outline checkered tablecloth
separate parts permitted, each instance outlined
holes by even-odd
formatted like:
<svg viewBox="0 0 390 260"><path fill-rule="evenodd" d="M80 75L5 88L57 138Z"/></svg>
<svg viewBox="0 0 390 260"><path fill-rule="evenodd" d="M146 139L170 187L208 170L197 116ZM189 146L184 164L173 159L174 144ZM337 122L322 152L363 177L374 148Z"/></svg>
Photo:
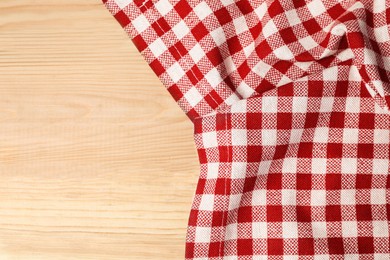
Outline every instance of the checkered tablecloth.
<svg viewBox="0 0 390 260"><path fill-rule="evenodd" d="M390 259L389 225L390 215L390 179L389 175L390 121L390 1L384 0L255 0L103 0L104 4L121 25L172 96L194 124L194 138L198 153L201 169L188 222L185 259L241 259Z"/></svg>

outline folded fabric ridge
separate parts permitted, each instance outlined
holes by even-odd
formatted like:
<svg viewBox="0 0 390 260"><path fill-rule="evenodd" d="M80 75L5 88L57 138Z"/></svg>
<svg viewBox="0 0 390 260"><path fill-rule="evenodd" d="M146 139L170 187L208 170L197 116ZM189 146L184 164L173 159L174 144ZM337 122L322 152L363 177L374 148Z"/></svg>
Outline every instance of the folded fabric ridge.
<svg viewBox="0 0 390 260"><path fill-rule="evenodd" d="M390 2L384 0L364 1L308 0L304 1L192 0L103 0L104 4L121 25L172 96L194 124L194 137L201 169L188 223L185 259L390 259L389 223L390 215L390 180L389 176L390 120L389 116L390 92Z"/></svg>

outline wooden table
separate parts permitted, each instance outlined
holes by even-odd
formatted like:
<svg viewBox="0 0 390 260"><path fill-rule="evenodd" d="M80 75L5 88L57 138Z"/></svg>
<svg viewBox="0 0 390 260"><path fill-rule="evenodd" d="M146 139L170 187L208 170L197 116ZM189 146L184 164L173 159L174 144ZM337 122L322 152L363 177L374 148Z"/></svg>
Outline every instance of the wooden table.
<svg viewBox="0 0 390 260"><path fill-rule="evenodd" d="M58 0L54 1L32 0L0 0L0 259L179 259L183 259L186 227L199 170L198 161L192 135L192 124L171 97L135 48L129 38L99 0Z"/></svg>

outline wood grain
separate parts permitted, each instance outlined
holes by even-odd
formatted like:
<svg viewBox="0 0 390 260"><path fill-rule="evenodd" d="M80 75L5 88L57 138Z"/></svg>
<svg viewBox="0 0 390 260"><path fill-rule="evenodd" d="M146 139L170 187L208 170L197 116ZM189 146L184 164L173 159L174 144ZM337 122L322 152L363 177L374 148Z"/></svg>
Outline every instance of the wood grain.
<svg viewBox="0 0 390 260"><path fill-rule="evenodd" d="M54 1L32 0L1 0L0 5L0 259L183 259L186 226L199 170L198 160L193 142L191 123L173 100L138 52L120 26L111 16L99 0L58 0Z"/></svg>

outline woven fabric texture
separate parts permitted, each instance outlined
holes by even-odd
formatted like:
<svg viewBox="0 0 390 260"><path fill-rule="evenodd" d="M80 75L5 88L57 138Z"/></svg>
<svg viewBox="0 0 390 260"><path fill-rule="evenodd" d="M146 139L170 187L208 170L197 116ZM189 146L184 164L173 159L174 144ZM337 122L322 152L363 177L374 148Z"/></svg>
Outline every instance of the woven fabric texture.
<svg viewBox="0 0 390 260"><path fill-rule="evenodd" d="M390 1L382 0L322 0L103 0L104 4L128 34L137 48L172 96L194 124L194 138L198 153L201 169L188 222L185 259L243 260L250 259L390 259L389 223L390 217L390 180L389 176L390 120Z"/></svg>

